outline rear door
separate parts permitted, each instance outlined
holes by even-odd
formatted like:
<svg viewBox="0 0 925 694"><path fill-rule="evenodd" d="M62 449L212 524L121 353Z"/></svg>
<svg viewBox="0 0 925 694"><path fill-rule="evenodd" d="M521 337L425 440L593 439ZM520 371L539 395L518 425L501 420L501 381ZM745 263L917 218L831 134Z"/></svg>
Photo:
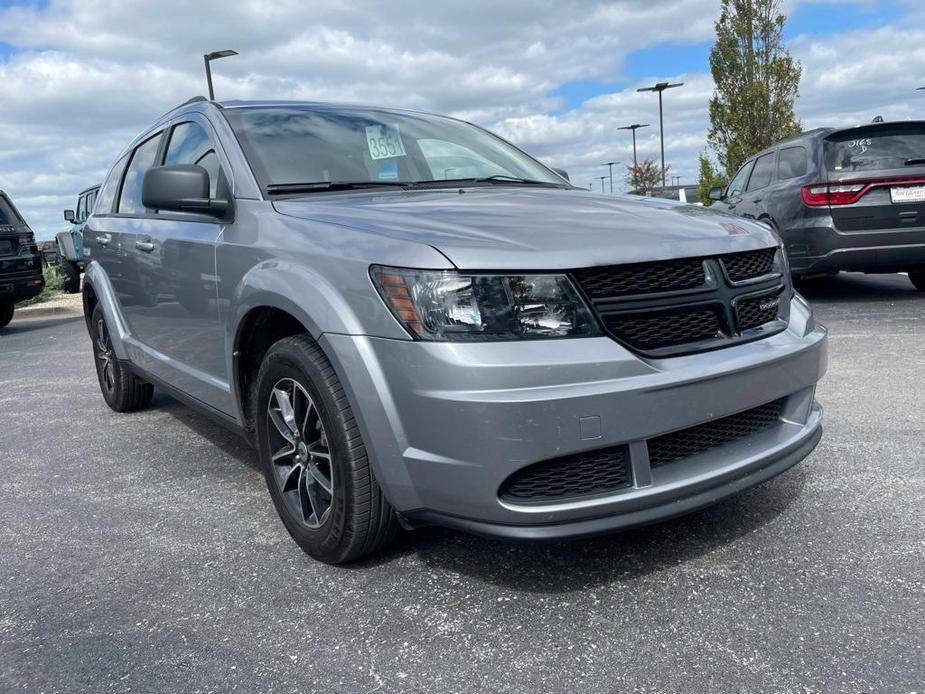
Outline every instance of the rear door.
<svg viewBox="0 0 925 694"><path fill-rule="evenodd" d="M898 123L875 124L833 133L824 140L824 159L831 191L839 191L838 196L831 196L830 206L833 222L838 230L846 233L884 230L919 229L925 226L925 120Z"/></svg>

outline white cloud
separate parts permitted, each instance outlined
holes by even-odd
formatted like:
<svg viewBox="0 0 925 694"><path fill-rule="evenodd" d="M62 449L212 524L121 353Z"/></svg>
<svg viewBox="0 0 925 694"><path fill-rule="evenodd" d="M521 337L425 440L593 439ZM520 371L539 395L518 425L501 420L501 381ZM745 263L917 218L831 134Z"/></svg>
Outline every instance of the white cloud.
<svg viewBox="0 0 925 694"><path fill-rule="evenodd" d="M659 157L657 100L653 94L638 94L623 76L624 60L630 52L665 42L705 41L711 37L719 0L529 1L452 0L444 2L359 0L325 5L288 0L231 3L127 0L53 0L49 5L0 9L0 40L16 50L0 63L3 107L0 111L0 186L9 192L35 229L46 238L63 227L60 209L72 206L77 191L101 179L119 149L158 115L203 89L201 54L207 50L234 47L242 55L215 63L215 86L220 98L294 98L353 101L420 108L462 116L498 131L549 163L567 168L578 186L606 173L603 161L632 159L630 133L615 128L632 121L653 124L637 134L640 157ZM925 112L925 96L912 91L925 69L925 31L901 27L922 27L922 8L910 1L908 21L871 31L797 38L792 47L805 66L798 112L807 126L867 121L875 114L904 119ZM697 153L704 148L712 82L703 65L677 65L677 75L656 75L684 81L686 87L665 93L666 152L674 173L694 182ZM576 80L613 81L623 87L565 112L555 89Z"/></svg>

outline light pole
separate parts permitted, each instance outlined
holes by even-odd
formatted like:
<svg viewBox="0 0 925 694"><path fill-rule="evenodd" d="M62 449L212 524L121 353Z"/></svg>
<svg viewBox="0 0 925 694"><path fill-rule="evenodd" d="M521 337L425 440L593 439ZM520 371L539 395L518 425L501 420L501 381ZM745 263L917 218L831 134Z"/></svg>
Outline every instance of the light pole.
<svg viewBox="0 0 925 694"><path fill-rule="evenodd" d="M661 146L661 159L662 181L662 186L665 187L666 172L665 167L664 140L663 109L663 92L668 89L683 86L684 83L678 83L660 82L650 87L640 88L636 92L652 91L658 93L659 101L660 134Z"/></svg>
<svg viewBox="0 0 925 694"><path fill-rule="evenodd" d="M236 51L228 49L209 53L203 55L207 80L209 97L210 100L214 100L214 95L210 63L213 60L238 55Z"/></svg>
<svg viewBox="0 0 925 694"><path fill-rule="evenodd" d="M609 191L611 195L613 192L612 166L621 162L613 161L611 162L607 162L601 165L604 166L608 166L609 170L609 177L610 181L609 186Z"/></svg>
<svg viewBox="0 0 925 694"><path fill-rule="evenodd" d="M607 178L607 176L601 176L597 178L601 181L601 188L602 194L604 191L604 182Z"/></svg>
<svg viewBox="0 0 925 694"><path fill-rule="evenodd" d="M634 171L638 167L636 141L636 130L640 128L649 127L649 124L635 124L619 127L620 130L632 130L633 152L633 159Z"/></svg>

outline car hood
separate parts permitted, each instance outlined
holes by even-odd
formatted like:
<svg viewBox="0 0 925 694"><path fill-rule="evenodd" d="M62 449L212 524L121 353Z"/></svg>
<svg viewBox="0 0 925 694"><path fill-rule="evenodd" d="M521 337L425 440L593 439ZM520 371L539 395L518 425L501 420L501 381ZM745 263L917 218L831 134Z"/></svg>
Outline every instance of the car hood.
<svg viewBox="0 0 925 694"><path fill-rule="evenodd" d="M274 206L279 213L308 220L339 225L393 239L428 244L442 253L459 269L519 269L526 270L563 269L719 254L769 247L777 243L766 227L705 208L659 199L622 195L608 196L577 190L505 186L322 194L276 201Z"/></svg>

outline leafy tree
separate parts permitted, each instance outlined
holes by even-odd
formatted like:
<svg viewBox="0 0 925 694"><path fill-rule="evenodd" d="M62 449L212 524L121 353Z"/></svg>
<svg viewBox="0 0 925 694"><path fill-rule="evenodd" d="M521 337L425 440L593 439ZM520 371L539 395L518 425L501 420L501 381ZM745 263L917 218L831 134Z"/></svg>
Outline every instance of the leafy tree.
<svg viewBox="0 0 925 694"><path fill-rule="evenodd" d="M709 197L709 192L712 187L724 187L727 182L726 177L714 167L713 163L708 154L704 151L699 156L699 180L698 191L700 201L706 206L710 206L713 202Z"/></svg>
<svg viewBox="0 0 925 694"><path fill-rule="evenodd" d="M661 187L662 181L662 173L660 168L653 159L645 159L638 162L638 165L627 165L627 172L625 178L626 183L634 193L646 195L650 193L657 188ZM671 167L666 165L666 176Z"/></svg>
<svg viewBox="0 0 925 694"><path fill-rule="evenodd" d="M794 101L798 94L802 67L790 55L783 41L784 16L780 11L780 0L722 0L721 15L715 24L717 39L710 53L710 63L715 89L709 105L711 126L708 139L727 175L731 177L748 157L785 137L798 133L801 127L794 113Z"/></svg>

